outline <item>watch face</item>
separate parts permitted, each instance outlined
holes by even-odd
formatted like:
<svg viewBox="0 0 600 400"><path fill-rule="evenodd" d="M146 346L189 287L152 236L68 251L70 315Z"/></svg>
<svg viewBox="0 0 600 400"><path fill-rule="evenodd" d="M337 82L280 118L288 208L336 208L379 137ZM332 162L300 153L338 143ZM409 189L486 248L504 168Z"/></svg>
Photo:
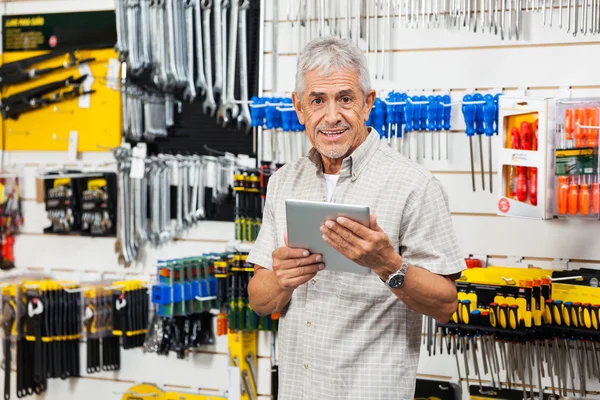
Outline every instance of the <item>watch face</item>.
<svg viewBox="0 0 600 400"><path fill-rule="evenodd" d="M389 286L393 288L398 288L402 285L404 278L404 276L399 274L394 276L390 279Z"/></svg>

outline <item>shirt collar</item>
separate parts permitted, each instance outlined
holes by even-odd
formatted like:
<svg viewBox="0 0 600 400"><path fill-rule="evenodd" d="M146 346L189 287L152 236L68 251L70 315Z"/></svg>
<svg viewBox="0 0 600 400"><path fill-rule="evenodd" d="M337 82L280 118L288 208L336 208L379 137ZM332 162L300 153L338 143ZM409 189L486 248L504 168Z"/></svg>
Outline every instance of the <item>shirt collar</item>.
<svg viewBox="0 0 600 400"><path fill-rule="evenodd" d="M371 131L365 140L356 150L343 160L340 172L340 176L350 176L352 181L356 180L364 166L365 166L378 148L380 140L380 134L373 128L367 128ZM316 166L318 173L323 173L323 167L320 153L313 146L308 155L309 160Z"/></svg>

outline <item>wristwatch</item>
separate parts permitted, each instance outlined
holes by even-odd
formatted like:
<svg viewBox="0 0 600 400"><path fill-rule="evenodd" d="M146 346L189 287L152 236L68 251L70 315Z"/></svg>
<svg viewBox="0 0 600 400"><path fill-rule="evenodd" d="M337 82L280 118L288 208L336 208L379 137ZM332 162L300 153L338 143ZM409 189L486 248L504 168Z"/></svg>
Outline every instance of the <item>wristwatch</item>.
<svg viewBox="0 0 600 400"><path fill-rule="evenodd" d="M403 260L402 264L399 270L388 277L387 281L383 281L389 288L396 289L400 288L404 281L406 272L409 266L408 262Z"/></svg>

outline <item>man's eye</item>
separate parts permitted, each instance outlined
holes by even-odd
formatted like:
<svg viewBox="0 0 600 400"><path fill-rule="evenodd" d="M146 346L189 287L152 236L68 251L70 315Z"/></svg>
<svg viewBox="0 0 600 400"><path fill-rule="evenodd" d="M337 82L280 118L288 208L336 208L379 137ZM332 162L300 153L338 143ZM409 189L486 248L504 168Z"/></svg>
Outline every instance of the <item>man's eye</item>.
<svg viewBox="0 0 600 400"><path fill-rule="evenodd" d="M322 103L321 99L313 99L312 102L313 104L318 105Z"/></svg>
<svg viewBox="0 0 600 400"><path fill-rule="evenodd" d="M343 97L342 100L343 103L349 103L353 100L349 97Z"/></svg>

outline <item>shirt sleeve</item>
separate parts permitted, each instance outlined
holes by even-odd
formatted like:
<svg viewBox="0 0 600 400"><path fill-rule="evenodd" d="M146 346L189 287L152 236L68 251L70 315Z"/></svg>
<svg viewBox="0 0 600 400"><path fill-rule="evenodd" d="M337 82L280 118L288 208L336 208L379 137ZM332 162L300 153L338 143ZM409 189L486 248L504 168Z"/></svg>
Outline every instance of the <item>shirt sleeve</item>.
<svg viewBox="0 0 600 400"><path fill-rule="evenodd" d="M413 199L407 206L402 222L400 238L400 253L409 263L426 269L436 274L443 275L450 275L458 273L467 268L453 228L447 195L441 184L436 178L432 177L425 186Z"/></svg>
<svg viewBox="0 0 600 400"><path fill-rule="evenodd" d="M272 270L272 253L277 248L277 244L274 207L276 192L276 173L270 177L268 182L267 191L261 226L258 236L248 256L247 262Z"/></svg>

